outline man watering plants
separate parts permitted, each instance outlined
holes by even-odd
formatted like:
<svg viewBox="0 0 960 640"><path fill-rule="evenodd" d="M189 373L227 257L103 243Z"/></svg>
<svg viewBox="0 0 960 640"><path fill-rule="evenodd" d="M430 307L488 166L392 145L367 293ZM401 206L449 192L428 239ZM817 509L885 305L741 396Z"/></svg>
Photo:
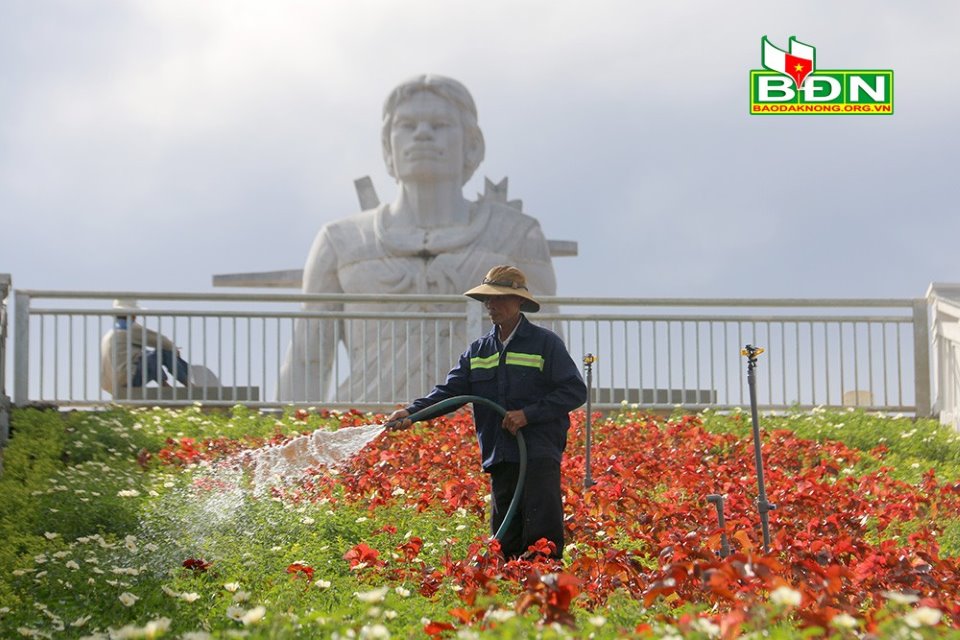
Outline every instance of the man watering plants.
<svg viewBox="0 0 960 640"><path fill-rule="evenodd" d="M530 322L522 312L537 312L541 306L528 290L526 276L513 266L497 266L490 270L480 285L469 290L464 295L482 302L494 326L491 331L472 343L449 373L445 382L436 386L428 395L393 413L387 419L388 429L408 428L411 424L408 416L447 399L462 395L476 395L495 402L506 410L505 416L481 404L474 404L474 416L483 469L490 474L492 503L491 530L496 533L503 521L519 481L520 455L516 435L521 429L527 452L527 470L518 510L499 540L505 557L517 557L540 539L545 538L556 545L555 556L560 558L564 546L560 467L569 427L569 413L585 402L586 388L578 369L559 336Z"/></svg>

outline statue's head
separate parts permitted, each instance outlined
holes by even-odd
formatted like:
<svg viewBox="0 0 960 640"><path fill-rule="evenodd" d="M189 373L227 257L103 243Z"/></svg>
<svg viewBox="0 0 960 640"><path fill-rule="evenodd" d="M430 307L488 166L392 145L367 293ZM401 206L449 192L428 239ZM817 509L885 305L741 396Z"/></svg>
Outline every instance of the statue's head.
<svg viewBox="0 0 960 640"><path fill-rule="evenodd" d="M458 81L442 76L430 74L422 74L402 83L391 92L384 103L381 136L383 153L388 173L394 178L398 178L392 143L393 128L398 109L405 102L421 93L431 94L443 100L455 109L462 134L462 185L467 182L483 160L485 148L483 136L478 124L477 112L475 104L468 90Z"/></svg>

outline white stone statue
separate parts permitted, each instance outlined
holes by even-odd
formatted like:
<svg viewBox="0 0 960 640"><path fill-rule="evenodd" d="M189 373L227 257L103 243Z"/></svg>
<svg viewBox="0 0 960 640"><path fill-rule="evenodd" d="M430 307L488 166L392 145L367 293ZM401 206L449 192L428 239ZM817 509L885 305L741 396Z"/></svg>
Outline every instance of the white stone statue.
<svg viewBox="0 0 960 640"><path fill-rule="evenodd" d="M555 296L556 283L548 244L537 220L522 213L503 197L479 197L477 201L466 200L461 191L484 157L485 146L472 96L460 82L437 75L420 75L396 87L384 102L381 143L387 169L401 187L394 201L324 225L315 238L305 264L303 293L460 294L481 282L488 269L499 264L513 264L526 273L533 295ZM464 322L453 323L452 332L443 327L438 345L430 322L423 337L418 322L394 332L387 321L353 321L349 330L331 320L303 320L298 322L281 373L280 399L287 401L331 400L334 353L342 341L350 359L349 377L335 395L344 401L395 402L424 393L449 370L469 341ZM380 304L349 304L349 311L427 311L425 305L388 306ZM334 304L308 304L306 310L337 310L345 306Z"/></svg>

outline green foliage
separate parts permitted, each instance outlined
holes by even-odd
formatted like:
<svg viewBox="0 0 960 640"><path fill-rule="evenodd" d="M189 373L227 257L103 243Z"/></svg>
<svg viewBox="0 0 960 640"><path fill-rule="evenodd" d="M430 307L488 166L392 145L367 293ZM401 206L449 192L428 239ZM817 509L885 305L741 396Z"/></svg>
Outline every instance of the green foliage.
<svg viewBox="0 0 960 640"><path fill-rule="evenodd" d="M785 414L767 414L760 417L761 430L766 433L781 429L790 430L801 438L819 441L837 441L866 453L881 449L865 459L857 471L863 473L875 470L881 466L891 468L894 477L913 483L918 482L923 472L932 469L940 479L960 478L960 434L934 419L925 418L917 419L901 416L889 416L851 409L844 411L818 409L811 412L796 411ZM736 411L730 414L706 411L702 415L705 428L715 433L733 433L742 437L752 437L752 422L749 412Z"/></svg>
<svg viewBox="0 0 960 640"><path fill-rule="evenodd" d="M488 535L486 522L463 508L451 514L399 505L378 506L375 513L365 504L283 501L264 495L253 498L238 480L239 468L192 465L168 466L156 462L161 450L182 439L227 438L251 442L338 425L336 418L298 414L264 415L241 407L215 414L194 407L178 411L158 409L60 413L52 411L16 410L0 486L0 638L50 632L56 637L197 637L226 638L241 633L250 638L351 637L423 637L424 620L451 620L450 611L463 606L450 582L429 598L419 595L415 584L383 583L384 577L365 569L352 569L343 557L359 540L387 555L414 536L426 541L419 557L427 568L466 557L470 545ZM614 593L603 610L591 611L572 605L576 627L537 626L537 612L513 613L519 587L504 585L496 594L479 596L477 602L497 623L482 633L487 638L637 637L637 624L648 624L653 636L714 637L716 630L699 620L696 606L677 610L661 600L648 608L624 591ZM882 459L868 456L863 468L896 460L913 473L912 463L947 475L960 464L958 440L931 421L882 418L864 413L816 413L764 417L764 429L792 429L804 437L840 440L867 452L882 444L889 448ZM755 629L771 639L805 637L787 615L772 608L760 612ZM708 429L749 434L749 417L705 414ZM941 551L948 555L960 554L960 519L942 521ZM903 618L890 614L886 629L899 633ZM312 568L310 577L288 570L297 562ZM183 566L189 558L209 563L203 571ZM645 564L651 570L657 566L656 549L649 548ZM374 604L360 599L388 586ZM631 542L612 540L611 548L631 548ZM222 491L223 483L237 485L236 491ZM911 631L927 638L932 628Z"/></svg>

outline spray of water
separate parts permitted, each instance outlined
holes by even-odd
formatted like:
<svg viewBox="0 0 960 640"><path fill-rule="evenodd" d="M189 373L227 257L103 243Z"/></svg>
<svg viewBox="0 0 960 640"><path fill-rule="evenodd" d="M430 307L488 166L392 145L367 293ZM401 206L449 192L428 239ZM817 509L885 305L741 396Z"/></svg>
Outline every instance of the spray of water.
<svg viewBox="0 0 960 640"><path fill-rule="evenodd" d="M302 476L309 468L335 465L350 458L384 431L384 426L374 424L359 427L342 429L335 431L317 430L311 434L298 437L281 446L267 446L244 454L244 464L252 464L254 469L253 490L255 495L262 495L271 485L288 483Z"/></svg>
<svg viewBox="0 0 960 640"><path fill-rule="evenodd" d="M162 499L154 502L150 513L145 513L141 523L141 535L144 540L154 542L160 551L151 559L155 569L177 565L184 557L216 558L223 546L236 544L241 539L258 537L264 533L259 528L270 529L269 535L281 543L285 532L276 512L277 504L262 499L273 485L291 483L304 476L308 469L334 466L352 457L384 431L384 426L375 424L332 431L320 430L295 438L283 445L262 447L242 454L236 458L211 464L195 470L188 485L171 489ZM264 517L268 512L275 515Z"/></svg>

